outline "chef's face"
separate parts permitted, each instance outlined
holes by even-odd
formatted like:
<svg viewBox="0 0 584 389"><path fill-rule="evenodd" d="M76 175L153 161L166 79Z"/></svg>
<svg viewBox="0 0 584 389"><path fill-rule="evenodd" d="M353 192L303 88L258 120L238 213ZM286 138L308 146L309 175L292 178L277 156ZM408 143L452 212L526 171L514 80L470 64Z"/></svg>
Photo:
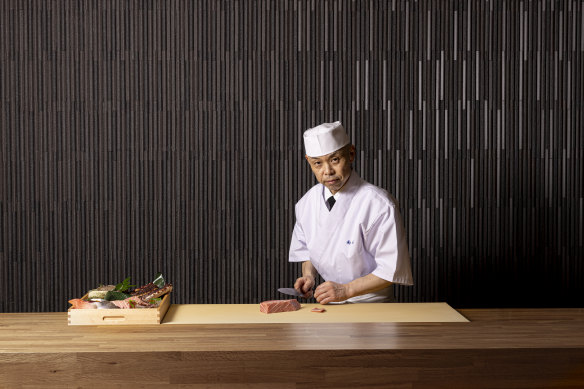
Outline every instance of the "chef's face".
<svg viewBox="0 0 584 389"><path fill-rule="evenodd" d="M342 188L348 179L351 173L351 167L355 157L355 147L352 145L347 145L341 149L321 157L313 157L305 156L317 180L326 187L334 194Z"/></svg>

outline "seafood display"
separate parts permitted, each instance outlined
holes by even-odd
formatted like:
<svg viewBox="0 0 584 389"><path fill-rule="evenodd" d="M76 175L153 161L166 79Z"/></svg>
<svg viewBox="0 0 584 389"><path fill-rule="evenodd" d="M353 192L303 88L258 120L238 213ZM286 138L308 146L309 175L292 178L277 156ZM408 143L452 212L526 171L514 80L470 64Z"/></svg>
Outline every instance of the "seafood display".
<svg viewBox="0 0 584 389"><path fill-rule="evenodd" d="M98 288L89 290L83 298L79 298L68 300L73 309L123 309L146 308L155 308L160 305L163 296L171 292L173 288L172 284L166 282L159 272L153 281L147 284L134 289L135 285L130 285L130 277L126 278L124 281L116 285L100 285Z"/></svg>

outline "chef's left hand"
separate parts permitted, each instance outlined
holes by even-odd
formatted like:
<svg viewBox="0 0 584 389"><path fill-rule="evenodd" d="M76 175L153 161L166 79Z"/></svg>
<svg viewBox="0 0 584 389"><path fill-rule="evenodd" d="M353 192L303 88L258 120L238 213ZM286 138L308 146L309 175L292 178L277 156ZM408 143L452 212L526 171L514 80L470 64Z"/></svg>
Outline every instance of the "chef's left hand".
<svg viewBox="0 0 584 389"><path fill-rule="evenodd" d="M314 296L320 304L326 304L332 302L338 302L343 301L349 298L348 291L348 286L343 284L336 283L331 281L328 281L321 284L315 289Z"/></svg>

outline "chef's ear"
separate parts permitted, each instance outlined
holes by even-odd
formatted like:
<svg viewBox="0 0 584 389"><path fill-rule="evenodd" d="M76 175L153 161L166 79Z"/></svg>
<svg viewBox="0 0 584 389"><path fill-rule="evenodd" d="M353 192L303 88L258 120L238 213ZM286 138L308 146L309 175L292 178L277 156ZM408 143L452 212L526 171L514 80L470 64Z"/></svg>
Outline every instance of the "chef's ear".
<svg viewBox="0 0 584 389"><path fill-rule="evenodd" d="M349 152L350 160L351 163L353 163L355 159L356 155L356 150L354 145L351 145Z"/></svg>

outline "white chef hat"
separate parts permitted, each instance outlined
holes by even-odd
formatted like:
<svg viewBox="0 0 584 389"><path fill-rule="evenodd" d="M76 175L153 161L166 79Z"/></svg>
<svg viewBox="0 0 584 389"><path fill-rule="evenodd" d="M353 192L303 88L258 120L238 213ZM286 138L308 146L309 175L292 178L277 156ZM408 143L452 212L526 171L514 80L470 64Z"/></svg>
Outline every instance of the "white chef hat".
<svg viewBox="0 0 584 389"><path fill-rule="evenodd" d="M340 149L350 143L350 141L340 121L337 121L332 123L324 123L309 129L304 132L304 142L306 153L309 157L317 157L329 154Z"/></svg>

